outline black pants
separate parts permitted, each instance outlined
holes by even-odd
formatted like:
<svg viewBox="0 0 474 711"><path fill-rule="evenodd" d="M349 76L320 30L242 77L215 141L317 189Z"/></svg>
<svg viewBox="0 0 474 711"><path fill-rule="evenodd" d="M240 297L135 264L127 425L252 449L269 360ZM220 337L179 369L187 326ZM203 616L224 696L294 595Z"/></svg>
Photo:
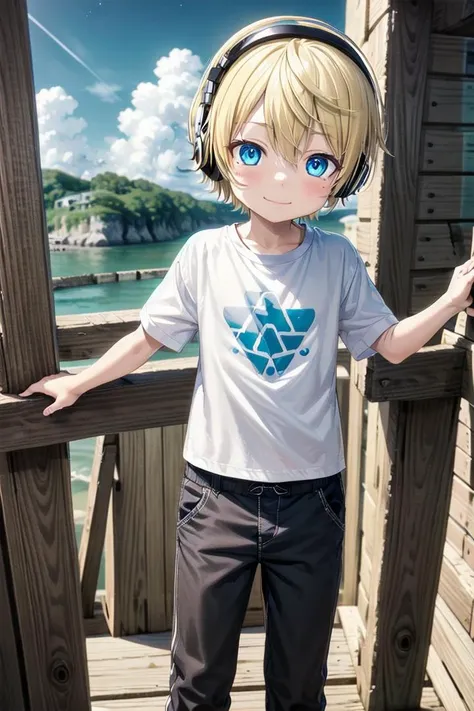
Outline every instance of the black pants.
<svg viewBox="0 0 474 711"><path fill-rule="evenodd" d="M236 670L239 639L257 565L261 564L266 626L264 669L267 711L325 711L324 687L327 674L327 658L339 590L345 509L341 474L312 481L267 485L218 476L187 465L182 487L178 514L175 583L175 611L172 642L171 690L167 711L227 711L230 706L230 693Z"/></svg>

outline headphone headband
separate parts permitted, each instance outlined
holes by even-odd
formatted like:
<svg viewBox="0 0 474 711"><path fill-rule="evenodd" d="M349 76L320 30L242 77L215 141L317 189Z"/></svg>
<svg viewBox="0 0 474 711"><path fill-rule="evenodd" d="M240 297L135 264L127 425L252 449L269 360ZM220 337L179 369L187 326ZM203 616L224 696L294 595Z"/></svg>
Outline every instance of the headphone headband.
<svg viewBox="0 0 474 711"><path fill-rule="evenodd" d="M205 137L207 120L215 95L225 73L245 52L259 45L276 40L290 38L310 39L322 42L339 50L352 60L366 77L377 99L378 95L376 80L370 68L355 44L341 35L331 26L322 22L315 25L281 23L277 22L247 35L233 46L208 70L206 82L203 87L201 101L196 112L194 149L193 158L205 175L215 181L219 181L223 178L217 166L213 153L209 150L207 160L203 161L203 141ZM335 195L339 198L345 198L359 191L366 182L369 172L369 166L366 157L362 152L359 162L340 190Z"/></svg>

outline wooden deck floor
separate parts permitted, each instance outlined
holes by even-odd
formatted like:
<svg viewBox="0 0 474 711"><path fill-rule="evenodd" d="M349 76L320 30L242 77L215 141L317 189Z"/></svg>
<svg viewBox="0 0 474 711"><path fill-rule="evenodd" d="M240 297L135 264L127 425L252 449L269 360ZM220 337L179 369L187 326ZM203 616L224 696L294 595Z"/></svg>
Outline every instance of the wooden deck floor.
<svg viewBox="0 0 474 711"><path fill-rule="evenodd" d="M87 640L92 706L93 711L111 711L118 709L125 711L163 711L166 703L170 661L169 655L170 633L162 633L130 637L125 639L106 637L92 637ZM243 711L264 711L264 685L262 669L264 640L264 631L260 629L244 629L241 638L238 666L234 687L232 709ZM326 690L329 711L334 708L340 711L364 711L357 692L355 672L348 645L342 627L336 626L333 632L328 664L329 675ZM441 705L433 689L428 686L424 692L422 703L424 709L440 711Z"/></svg>

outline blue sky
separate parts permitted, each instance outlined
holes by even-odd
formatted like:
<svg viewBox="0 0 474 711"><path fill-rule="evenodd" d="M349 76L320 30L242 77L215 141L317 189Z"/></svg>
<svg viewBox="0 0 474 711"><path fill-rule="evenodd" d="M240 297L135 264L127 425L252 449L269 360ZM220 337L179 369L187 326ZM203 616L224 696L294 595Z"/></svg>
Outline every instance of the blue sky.
<svg viewBox="0 0 474 711"><path fill-rule="evenodd" d="M30 30L43 167L57 167L78 175L92 175L102 169L116 170L132 177L146 177L172 188L199 190L188 184L190 177L177 173L176 168L185 153L184 121L194 86L210 57L229 36L246 24L265 17L282 14L304 15L318 18L344 29L345 0L243 0L239 2L208 0L29 0ZM64 47L52 40L51 33Z"/></svg>

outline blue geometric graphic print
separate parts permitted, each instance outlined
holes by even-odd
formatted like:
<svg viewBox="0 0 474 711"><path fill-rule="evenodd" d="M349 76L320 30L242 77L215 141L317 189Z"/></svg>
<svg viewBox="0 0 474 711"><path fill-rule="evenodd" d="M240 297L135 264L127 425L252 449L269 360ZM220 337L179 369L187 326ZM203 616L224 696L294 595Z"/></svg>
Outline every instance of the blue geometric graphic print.
<svg viewBox="0 0 474 711"><path fill-rule="evenodd" d="M315 318L315 309L303 308L283 309L277 296L271 292L246 292L245 297L248 307L228 307L224 309L224 316L240 347L232 349L234 353L243 352L251 362L260 375L279 377L285 372L303 343L305 337ZM299 350L300 356L308 356L309 348Z"/></svg>

